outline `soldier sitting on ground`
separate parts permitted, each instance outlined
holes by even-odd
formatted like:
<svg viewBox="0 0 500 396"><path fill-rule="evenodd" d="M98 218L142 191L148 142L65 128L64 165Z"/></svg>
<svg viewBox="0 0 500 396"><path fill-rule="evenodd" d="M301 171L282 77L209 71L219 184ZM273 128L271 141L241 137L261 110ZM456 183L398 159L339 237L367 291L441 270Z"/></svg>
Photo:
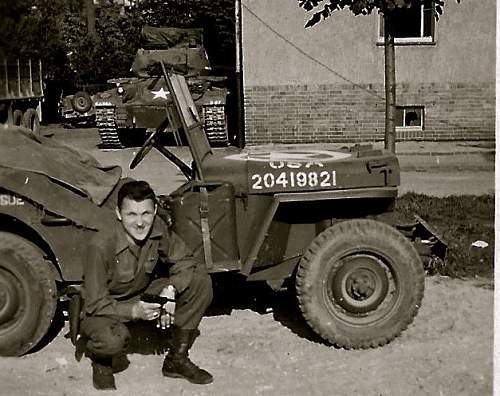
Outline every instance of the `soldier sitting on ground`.
<svg viewBox="0 0 500 396"><path fill-rule="evenodd" d="M210 374L190 361L188 352L199 333L198 326L213 297L211 280L204 267L196 263L183 241L156 215L157 209L155 193L145 181L132 181L124 184L119 191L116 212L118 220L109 233L100 232L90 241L87 264L84 268L84 281L83 296L85 300L81 331L82 339L86 341L86 351L92 362L94 387L98 389L116 389L113 373L125 369L129 364L126 354L131 335L125 323L133 321L156 321L163 328L170 327L170 348L164 361L162 371L164 376L185 379L193 383L206 384L214 380ZM140 301L142 293L169 297L171 301L162 306L158 303ZM162 277L165 268L168 276Z"/></svg>

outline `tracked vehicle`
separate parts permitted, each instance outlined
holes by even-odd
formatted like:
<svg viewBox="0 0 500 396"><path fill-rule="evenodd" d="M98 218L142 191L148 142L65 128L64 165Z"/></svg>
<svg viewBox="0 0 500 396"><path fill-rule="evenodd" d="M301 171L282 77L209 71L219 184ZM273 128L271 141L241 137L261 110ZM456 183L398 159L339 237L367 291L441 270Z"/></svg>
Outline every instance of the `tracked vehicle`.
<svg viewBox="0 0 500 396"><path fill-rule="evenodd" d="M225 105L228 92L226 85L226 77L213 75L207 55L203 45L202 29L158 28L145 26L141 32L143 48L139 49L131 69L135 77L110 80L116 87L98 94L94 97L96 124L99 130L103 148L123 148L132 133L146 133L159 127L168 115L165 109L169 93L161 74L159 62L163 62L180 73L184 74L204 122L204 129L211 143L226 145L228 140ZM177 144L183 143L177 133L174 137Z"/></svg>
<svg viewBox="0 0 500 396"><path fill-rule="evenodd" d="M215 276L239 275L249 281L265 281L274 289L279 289L289 281L296 292L302 313L309 326L328 343L349 349L382 346L396 337L411 323L419 308L424 294L424 268L420 253L426 248L425 256L444 256L446 246L421 220L403 228L404 234L387 217L396 198L399 181L398 160L393 153L361 146L337 151L321 150L243 150L232 147L221 150L211 148L184 76L163 69L165 83L170 93L166 108L168 115L163 125L151 134L131 162L133 169L154 146L186 175L186 182L168 196L159 196L159 205L173 220L173 227L192 250L199 263ZM118 169L102 169L99 164L81 154L64 149L45 139L7 131L1 136L3 149L0 176L5 205L0 205L0 354L19 355L31 350L49 330L59 299L70 297L82 280L86 244L91 234L103 231L112 218L116 192L122 182ZM194 160L188 165L159 143L158 137L171 121L170 128L184 135ZM26 164L14 151L20 145L37 153ZM16 141L15 136L24 136L24 142Z"/></svg>

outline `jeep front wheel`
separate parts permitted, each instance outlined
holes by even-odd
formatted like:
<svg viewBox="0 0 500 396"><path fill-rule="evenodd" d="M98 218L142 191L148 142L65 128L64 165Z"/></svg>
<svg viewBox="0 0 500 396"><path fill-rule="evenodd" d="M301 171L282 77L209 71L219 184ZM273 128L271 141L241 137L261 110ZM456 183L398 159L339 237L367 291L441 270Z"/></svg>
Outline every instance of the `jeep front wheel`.
<svg viewBox="0 0 500 396"><path fill-rule="evenodd" d="M318 235L307 249L298 267L296 279L296 287L301 310L307 322L320 336L334 345L348 349L354 349L382 346L398 336L412 321L420 306L424 291L424 271L421 259L411 243L394 228L386 224L371 220L351 220L335 224Z"/></svg>
<svg viewBox="0 0 500 396"><path fill-rule="evenodd" d="M55 314L57 303L55 282L50 275L50 270L42 255L36 247L19 236L10 233L0 232L0 355L7 356L20 356L35 347L49 329Z"/></svg>

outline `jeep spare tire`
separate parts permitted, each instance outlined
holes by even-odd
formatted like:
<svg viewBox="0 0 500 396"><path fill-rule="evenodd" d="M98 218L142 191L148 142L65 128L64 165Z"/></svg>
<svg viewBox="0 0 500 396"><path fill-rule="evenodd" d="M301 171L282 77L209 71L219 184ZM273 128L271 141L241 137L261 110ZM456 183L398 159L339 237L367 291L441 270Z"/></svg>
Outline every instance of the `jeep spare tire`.
<svg viewBox="0 0 500 396"><path fill-rule="evenodd" d="M371 220L350 220L335 224L322 232L311 243L301 260L296 275L296 287L300 308L306 320L315 332L334 345L348 349L355 349L382 346L398 336L412 321L420 307L424 291L424 270L420 257L411 243L396 229L384 223Z"/></svg>
<svg viewBox="0 0 500 396"><path fill-rule="evenodd" d="M80 113L84 113L90 110L92 106L92 100L90 96L87 92L81 91L79 91L74 95L72 99L72 103L74 110Z"/></svg>
<svg viewBox="0 0 500 396"><path fill-rule="evenodd" d="M50 273L50 269L36 246L16 235L5 232L0 232L0 356L19 356L34 348L49 330L56 311L57 303L55 282Z"/></svg>

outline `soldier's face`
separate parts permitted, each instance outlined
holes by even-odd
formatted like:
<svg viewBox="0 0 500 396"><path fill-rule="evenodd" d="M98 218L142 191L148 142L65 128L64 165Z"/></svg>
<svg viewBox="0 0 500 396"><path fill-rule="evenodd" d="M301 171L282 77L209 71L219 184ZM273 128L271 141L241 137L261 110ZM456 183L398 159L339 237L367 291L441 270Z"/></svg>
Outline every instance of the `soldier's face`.
<svg viewBox="0 0 500 396"><path fill-rule="evenodd" d="M143 241L147 238L153 224L156 212L156 205L150 198L143 201L135 201L129 198L124 198L121 207L116 209L116 213L118 218L121 222L128 237L132 242L139 243Z"/></svg>

